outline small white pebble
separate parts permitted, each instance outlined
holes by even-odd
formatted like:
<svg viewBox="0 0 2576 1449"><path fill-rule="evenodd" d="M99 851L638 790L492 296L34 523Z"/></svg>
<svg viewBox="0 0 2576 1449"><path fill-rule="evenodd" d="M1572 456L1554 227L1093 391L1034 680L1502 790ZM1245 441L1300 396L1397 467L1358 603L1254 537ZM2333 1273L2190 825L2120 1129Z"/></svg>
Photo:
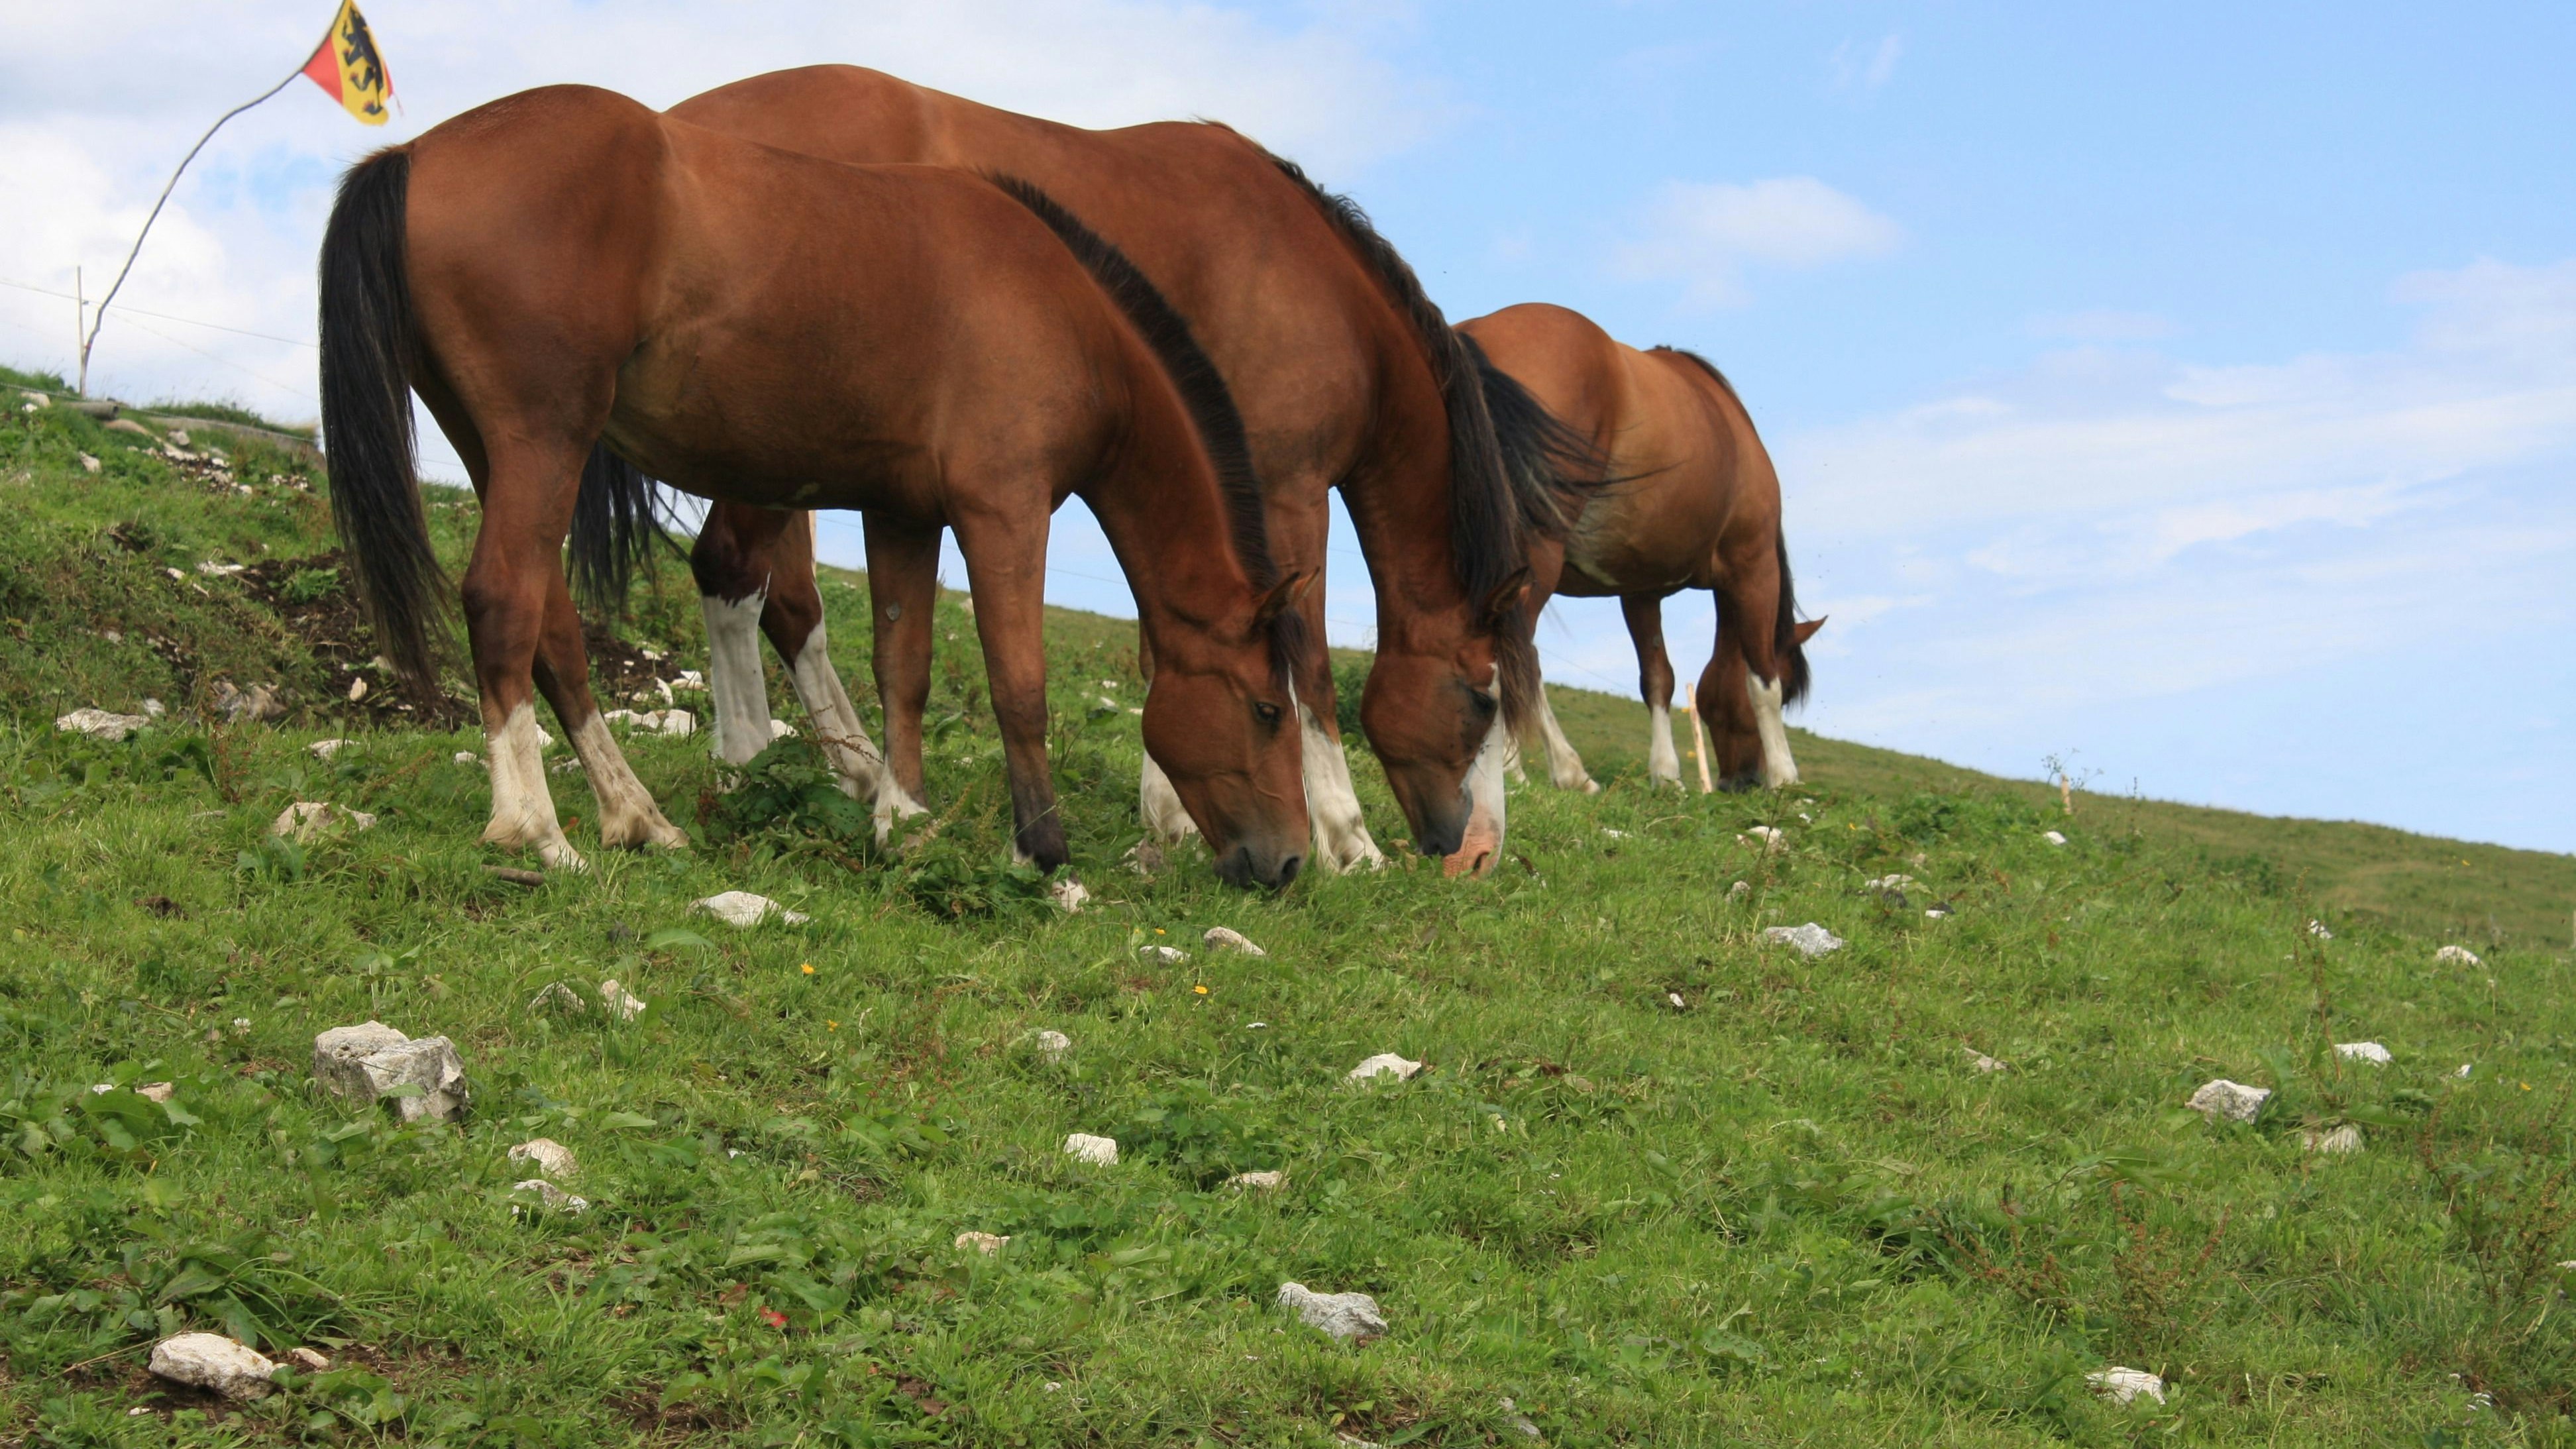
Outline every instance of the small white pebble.
<svg viewBox="0 0 2576 1449"><path fill-rule="evenodd" d="M1086 1162L1104 1166L1117 1164L1119 1157L1119 1146L1113 1138L1073 1132L1066 1138L1062 1148L1063 1152Z"/></svg>
<svg viewBox="0 0 2576 1449"><path fill-rule="evenodd" d="M1687 1003L1680 993L1667 991L1667 1002L1676 1010L1682 1010L1687 1009Z"/></svg>
<svg viewBox="0 0 2576 1449"><path fill-rule="evenodd" d="M2086 1374L2086 1381L2095 1393L2116 1405L2125 1406L2141 1396L2148 1398L2161 1405L2165 1402L2163 1379L2153 1373L2124 1367L2112 1367Z"/></svg>
<svg viewBox="0 0 2576 1449"><path fill-rule="evenodd" d="M2361 1129L2355 1124L2345 1123L2323 1131L2311 1129L2303 1132L2303 1146L2310 1152L2332 1155L2340 1155L2358 1152L2364 1147Z"/></svg>
<svg viewBox="0 0 2576 1449"><path fill-rule="evenodd" d="M1980 1073L2000 1073L2008 1070L2008 1064L1971 1048L1964 1048L1970 1057L1973 1069Z"/></svg>
<svg viewBox="0 0 2576 1449"><path fill-rule="evenodd" d="M2322 940L2334 940L2334 934L2321 920L2311 919L2307 924L2306 929L2312 937Z"/></svg>
<svg viewBox="0 0 2576 1449"><path fill-rule="evenodd" d="M1003 1246L1010 1241L1009 1235L999 1235L978 1231L968 1231L957 1234L953 1245L960 1249L971 1249L986 1256L997 1255Z"/></svg>
<svg viewBox="0 0 2576 1449"><path fill-rule="evenodd" d="M1072 1041L1068 1035L1058 1030L1046 1029L1036 1033L1034 1041L1036 1051L1050 1061L1060 1060L1072 1049Z"/></svg>
<svg viewBox="0 0 2576 1449"><path fill-rule="evenodd" d="M1241 1190L1269 1191L1278 1189L1285 1185L1286 1175L1283 1170L1240 1172L1228 1178L1225 1185Z"/></svg>
<svg viewBox="0 0 2576 1449"><path fill-rule="evenodd" d="M1398 1054L1389 1052L1374 1055L1364 1060L1346 1074L1346 1080L1355 1083L1367 1082L1382 1077L1393 1077L1398 1082L1408 1080L1421 1071L1424 1063L1407 1059Z"/></svg>
<svg viewBox="0 0 2576 1449"><path fill-rule="evenodd" d="M1266 956L1266 951L1238 932L1228 927L1216 926L1208 929L1203 936L1203 942L1211 950L1234 952L1255 957Z"/></svg>
<svg viewBox="0 0 2576 1449"><path fill-rule="evenodd" d="M2335 1051L2338 1057L2380 1065L2392 1062L2392 1053L2383 1045L2374 1041L2335 1044Z"/></svg>
<svg viewBox="0 0 2576 1449"><path fill-rule="evenodd" d="M2044 831L2041 838L2047 843L2054 847L2062 847L2068 843L2067 837L2055 830Z"/></svg>
<svg viewBox="0 0 2576 1449"><path fill-rule="evenodd" d="M2481 958L2467 948L2456 945L2445 945L2435 952L2435 964L2475 966L2482 964Z"/></svg>
<svg viewBox="0 0 2576 1449"><path fill-rule="evenodd" d="M2471 1077L2473 1069L2472 1064L2463 1063L2452 1075L2457 1079L2467 1079Z"/></svg>

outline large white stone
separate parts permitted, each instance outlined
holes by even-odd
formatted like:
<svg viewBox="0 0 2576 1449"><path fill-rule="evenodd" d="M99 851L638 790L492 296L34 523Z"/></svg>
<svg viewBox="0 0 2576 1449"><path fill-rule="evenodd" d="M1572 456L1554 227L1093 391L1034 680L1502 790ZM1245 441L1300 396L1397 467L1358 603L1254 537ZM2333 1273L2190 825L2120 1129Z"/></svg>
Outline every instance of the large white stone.
<svg viewBox="0 0 2576 1449"><path fill-rule="evenodd" d="M513 1146L507 1155L513 1163L529 1163L549 1178L568 1179L578 1174L578 1160L569 1149L551 1139L538 1138Z"/></svg>
<svg viewBox="0 0 2576 1449"><path fill-rule="evenodd" d="M397 1112L403 1121L458 1119L469 1103L462 1061L451 1041L443 1036L415 1040L380 1022L370 1021L359 1026L330 1029L316 1036L313 1051L314 1078L333 1094L353 1103L371 1104L405 1087L417 1086L421 1091L395 1098Z"/></svg>
<svg viewBox="0 0 2576 1449"><path fill-rule="evenodd" d="M2186 1105L2213 1121L2252 1122L2271 1093L2270 1089L2243 1085L2224 1078L2208 1082L2194 1092Z"/></svg>
<svg viewBox="0 0 2576 1449"><path fill-rule="evenodd" d="M92 738L113 742L122 740L151 724L149 716L118 714L86 706L57 718L54 725L59 732L79 733Z"/></svg>
<svg viewBox="0 0 2576 1449"><path fill-rule="evenodd" d="M322 802L300 801L292 804L275 819L268 832L273 836L291 838L299 843L308 843L344 828L354 831L370 830L376 822L375 815Z"/></svg>
<svg viewBox="0 0 2576 1449"><path fill-rule="evenodd" d="M1297 1282L1283 1283L1276 1298L1280 1306L1293 1310L1304 1323L1343 1341L1356 1341L1385 1334L1389 1328L1374 1298L1362 1293L1319 1294Z"/></svg>
<svg viewBox="0 0 2576 1449"><path fill-rule="evenodd" d="M208 1390L238 1402L263 1398L274 1386L271 1376L279 1366L256 1351L228 1337L208 1332L189 1332L168 1337L155 1345L148 1362L149 1372L159 1377Z"/></svg>
<svg viewBox="0 0 2576 1449"><path fill-rule="evenodd" d="M1064 1140L1062 1151L1094 1165L1115 1165L1119 1159L1118 1143L1112 1138L1081 1133L1072 1133Z"/></svg>
<svg viewBox="0 0 2576 1449"><path fill-rule="evenodd" d="M1843 948L1845 941L1817 923L1811 922L1794 927L1766 927L1761 934L1766 941L1789 945L1807 957L1817 957Z"/></svg>
<svg viewBox="0 0 2576 1449"><path fill-rule="evenodd" d="M1391 1077L1400 1082L1411 1078L1422 1070L1423 1063L1407 1059L1396 1053L1389 1052L1374 1055L1364 1060L1346 1074L1346 1080L1355 1083L1363 1083L1382 1077Z"/></svg>
<svg viewBox="0 0 2576 1449"><path fill-rule="evenodd" d="M2111 1367L2087 1374L2086 1380L2093 1392L2116 1405L2125 1406L2142 1396L2161 1404L2165 1402L2163 1380L2153 1373L2124 1367Z"/></svg>
<svg viewBox="0 0 2576 1449"><path fill-rule="evenodd" d="M1204 934L1203 941L1208 948L1215 951L1229 951L1256 957L1266 956L1266 951L1235 930L1228 927L1218 926L1209 928Z"/></svg>
<svg viewBox="0 0 2576 1449"><path fill-rule="evenodd" d="M749 928L773 916L787 924L800 924L810 919L807 915L786 909L776 901L753 893L735 890L692 902L692 909L705 911L738 928Z"/></svg>

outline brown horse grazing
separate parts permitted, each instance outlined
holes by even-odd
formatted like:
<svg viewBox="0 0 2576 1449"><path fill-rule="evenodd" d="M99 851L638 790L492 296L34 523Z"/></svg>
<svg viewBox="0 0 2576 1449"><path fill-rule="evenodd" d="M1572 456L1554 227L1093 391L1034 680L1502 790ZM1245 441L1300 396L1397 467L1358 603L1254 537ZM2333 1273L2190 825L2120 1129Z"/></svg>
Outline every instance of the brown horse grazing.
<svg viewBox="0 0 2576 1449"><path fill-rule="evenodd" d="M1599 479L1563 543L1543 539L1534 548L1529 623L1551 595L1617 596L1640 659L1641 689L1650 713L1649 769L1656 782L1681 781L1667 713L1675 679L1662 639L1660 601L1683 588L1715 591L1718 621L1716 650L1695 691L1699 715L1710 724L1726 788L1785 787L1798 779L1782 715L1810 684L1803 646L1824 621L1799 622L1781 519L1779 479L1741 400L1715 367L1693 353L1662 347L1643 352L1615 341L1585 316L1558 306L1524 303L1458 325L1490 362L1488 401L1505 436L1539 442L1513 451L1513 468ZM1596 789L1542 698L1532 718L1559 788ZM1527 415L1534 420L1514 428L1504 420Z"/></svg>
<svg viewBox="0 0 2576 1449"><path fill-rule="evenodd" d="M1297 575L1324 568L1329 490L1339 487L1377 584L1378 650L1361 708L1364 726L1422 851L1479 866L1498 852L1504 818L1499 761L1509 739L1497 713L1517 719L1535 696L1536 662L1517 623L1527 528L1558 516L1549 479L1524 496L1502 467L1474 369L1413 273L1354 207L1223 125L1173 122L1094 132L1008 113L856 67L821 66L756 76L683 102L671 116L769 144L845 162L918 162L1022 176L1064 202L1128 254L1185 317L1240 400L1281 568ZM719 504L700 533L693 561L708 617L721 751L741 759L767 743L768 709L751 629L756 618L817 717L843 696L825 656L811 567L766 550L800 534ZM849 773L851 791L913 810L923 793L920 721L927 690L939 532L918 518L871 510L866 521L878 691L885 708L889 780ZM1362 819L1338 734L1332 675L1320 649L1296 681L1318 860L1333 871L1383 860ZM1159 777L1173 763L1149 744L1143 795L1147 825L1168 836L1188 829ZM576 555L613 564L622 544L576 531ZM1320 638L1323 589L1316 588L1301 606Z"/></svg>
<svg viewBox="0 0 2576 1449"><path fill-rule="evenodd" d="M574 865L540 766L530 683L547 693L597 792L603 844L682 843L629 771L595 708L560 558L585 460L600 446L686 491L774 510L850 506L957 532L971 574L1023 857L1050 870L1067 859L1047 766L1041 580L1050 513L1069 493L1085 494L1121 558L1162 662L1142 727L1231 881L1282 885L1297 873L1307 841L1290 677L1304 662L1297 579L1276 577L1233 403L1180 321L1130 264L1034 189L937 167L846 167L716 134L590 87L548 87L496 101L359 164L344 181L322 252L323 395L336 517L387 650L408 674L427 671L440 587L412 472L405 384L418 391L472 474L484 511L462 594L491 756L495 809L484 839Z"/></svg>

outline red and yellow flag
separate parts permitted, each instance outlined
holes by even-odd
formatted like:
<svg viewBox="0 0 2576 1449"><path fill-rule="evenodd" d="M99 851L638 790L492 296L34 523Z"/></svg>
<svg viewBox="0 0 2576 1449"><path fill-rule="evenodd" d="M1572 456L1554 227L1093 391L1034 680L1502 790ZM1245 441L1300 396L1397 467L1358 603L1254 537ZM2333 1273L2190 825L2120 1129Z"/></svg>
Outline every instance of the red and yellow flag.
<svg viewBox="0 0 2576 1449"><path fill-rule="evenodd" d="M302 71L361 123L380 126L388 120L387 102L391 95L390 79L368 25L352 0L342 0L333 24Z"/></svg>

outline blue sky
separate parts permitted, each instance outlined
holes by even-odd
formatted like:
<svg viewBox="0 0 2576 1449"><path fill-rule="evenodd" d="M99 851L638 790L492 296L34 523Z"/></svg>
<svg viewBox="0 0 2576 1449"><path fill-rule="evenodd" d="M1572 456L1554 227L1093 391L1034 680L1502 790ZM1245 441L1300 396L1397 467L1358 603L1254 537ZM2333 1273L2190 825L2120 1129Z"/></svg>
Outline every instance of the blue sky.
<svg viewBox="0 0 2576 1449"><path fill-rule="evenodd" d="M1526 299L1575 305L1629 341L1695 346L1736 379L1780 460L1804 600L1834 618L1818 641L1812 728L2019 775L2066 755L2105 788L2268 811L2356 818L2566 852L2576 841L2576 212L2576 89L2565 82L2576 12L2564 6L2063 7L1968 5L1169 5L1146 0L959 0L949 5L381 0L369 7L406 103L394 139L498 93L553 79L590 79L663 104L734 76L814 58L855 59L998 103L1091 125L1195 113L1233 120L1363 200L1455 319ZM169 79L155 92L89 93L109 41L73 17L27 7L0 67L0 195L24 221L0 237L0 281L65 289L73 262L110 269L170 159L205 120L293 63L329 5L245 2L210 23L202 6L143 0L114 40L120 65ZM182 189L130 294L136 305L290 338L310 338L310 255L333 170L374 140L300 93L236 123ZM131 393L228 391L276 412L310 414L310 351L147 319L102 345L103 382ZM1553 674L1573 684L1633 690L1634 666L1612 605L1563 604L1541 633ZM0 288L0 355L60 366L69 303ZM1069 510L1056 547L1061 601L1125 611L1097 533ZM1342 553L1327 600L1341 638L1364 639L1370 603L1355 556ZM1675 599L1666 619L1685 676L1706 658L1708 606Z"/></svg>

